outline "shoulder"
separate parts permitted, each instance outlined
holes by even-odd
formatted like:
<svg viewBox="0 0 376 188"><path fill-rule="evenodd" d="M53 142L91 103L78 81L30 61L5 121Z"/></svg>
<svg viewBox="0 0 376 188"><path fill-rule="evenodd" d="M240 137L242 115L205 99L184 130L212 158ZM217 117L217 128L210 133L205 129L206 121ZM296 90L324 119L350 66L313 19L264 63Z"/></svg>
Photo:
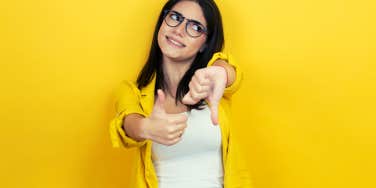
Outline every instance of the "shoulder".
<svg viewBox="0 0 376 188"><path fill-rule="evenodd" d="M140 98L140 91L138 88L136 83L128 80L123 80L118 86L115 92L115 100L118 101L126 101L133 100L133 101Z"/></svg>
<svg viewBox="0 0 376 188"><path fill-rule="evenodd" d="M134 91L132 90L136 91L138 90L139 92L136 82L128 80L123 80L119 85L118 89L121 90L125 89L126 90L130 90Z"/></svg>

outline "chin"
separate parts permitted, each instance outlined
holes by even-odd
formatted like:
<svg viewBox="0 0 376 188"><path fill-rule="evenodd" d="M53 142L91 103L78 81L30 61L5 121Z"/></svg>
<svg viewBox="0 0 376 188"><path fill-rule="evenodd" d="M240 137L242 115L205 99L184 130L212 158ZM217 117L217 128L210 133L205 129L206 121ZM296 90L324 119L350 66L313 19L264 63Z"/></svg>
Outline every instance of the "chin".
<svg viewBox="0 0 376 188"><path fill-rule="evenodd" d="M179 56L175 54L163 54L163 56L174 61L180 61L184 60L184 57Z"/></svg>
<svg viewBox="0 0 376 188"><path fill-rule="evenodd" d="M182 52L172 49L168 49L168 48L166 49L161 49L162 55L168 58L176 61L177 60L181 60L186 59L185 55L184 54L183 56L184 52Z"/></svg>

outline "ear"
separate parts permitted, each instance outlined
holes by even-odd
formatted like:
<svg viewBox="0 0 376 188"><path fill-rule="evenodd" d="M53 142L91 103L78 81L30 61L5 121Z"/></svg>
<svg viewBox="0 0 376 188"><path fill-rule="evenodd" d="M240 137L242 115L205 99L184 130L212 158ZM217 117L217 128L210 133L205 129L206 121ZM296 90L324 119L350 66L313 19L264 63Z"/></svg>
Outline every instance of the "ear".
<svg viewBox="0 0 376 188"><path fill-rule="evenodd" d="M205 50L207 46L206 44L207 43L203 44L199 51L201 53Z"/></svg>

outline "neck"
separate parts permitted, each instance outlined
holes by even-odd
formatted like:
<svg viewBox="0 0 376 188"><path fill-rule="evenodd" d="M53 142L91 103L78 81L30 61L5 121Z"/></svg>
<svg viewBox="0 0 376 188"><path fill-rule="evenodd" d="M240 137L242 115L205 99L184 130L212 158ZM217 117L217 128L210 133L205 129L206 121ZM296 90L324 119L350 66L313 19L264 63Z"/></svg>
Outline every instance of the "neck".
<svg viewBox="0 0 376 188"><path fill-rule="evenodd" d="M194 59L194 58L182 61L175 61L169 58L165 57L163 57L163 62L162 66L163 66L164 81L167 87L166 89L167 89L168 94L175 98L176 91L179 83L182 78L186 72L188 70Z"/></svg>

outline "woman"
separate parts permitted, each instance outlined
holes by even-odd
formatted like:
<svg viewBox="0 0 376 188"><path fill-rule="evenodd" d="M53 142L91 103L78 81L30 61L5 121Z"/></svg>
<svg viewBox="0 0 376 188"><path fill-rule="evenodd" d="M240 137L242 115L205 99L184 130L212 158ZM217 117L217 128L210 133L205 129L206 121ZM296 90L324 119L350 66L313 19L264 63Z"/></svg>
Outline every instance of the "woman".
<svg viewBox="0 0 376 188"><path fill-rule="evenodd" d="M157 23L148 60L139 75L136 83L128 82L123 82L116 99L116 105L117 115L111 123L110 130L113 146L136 147L137 151L136 163L132 180L131 188L165 188L250 187L250 180L243 160L239 158L241 154L234 143L234 138L230 136L230 130L229 107L231 96L237 89L241 80L241 74L234 62L221 52L224 42L221 15L213 0L169 0L163 8Z"/></svg>

